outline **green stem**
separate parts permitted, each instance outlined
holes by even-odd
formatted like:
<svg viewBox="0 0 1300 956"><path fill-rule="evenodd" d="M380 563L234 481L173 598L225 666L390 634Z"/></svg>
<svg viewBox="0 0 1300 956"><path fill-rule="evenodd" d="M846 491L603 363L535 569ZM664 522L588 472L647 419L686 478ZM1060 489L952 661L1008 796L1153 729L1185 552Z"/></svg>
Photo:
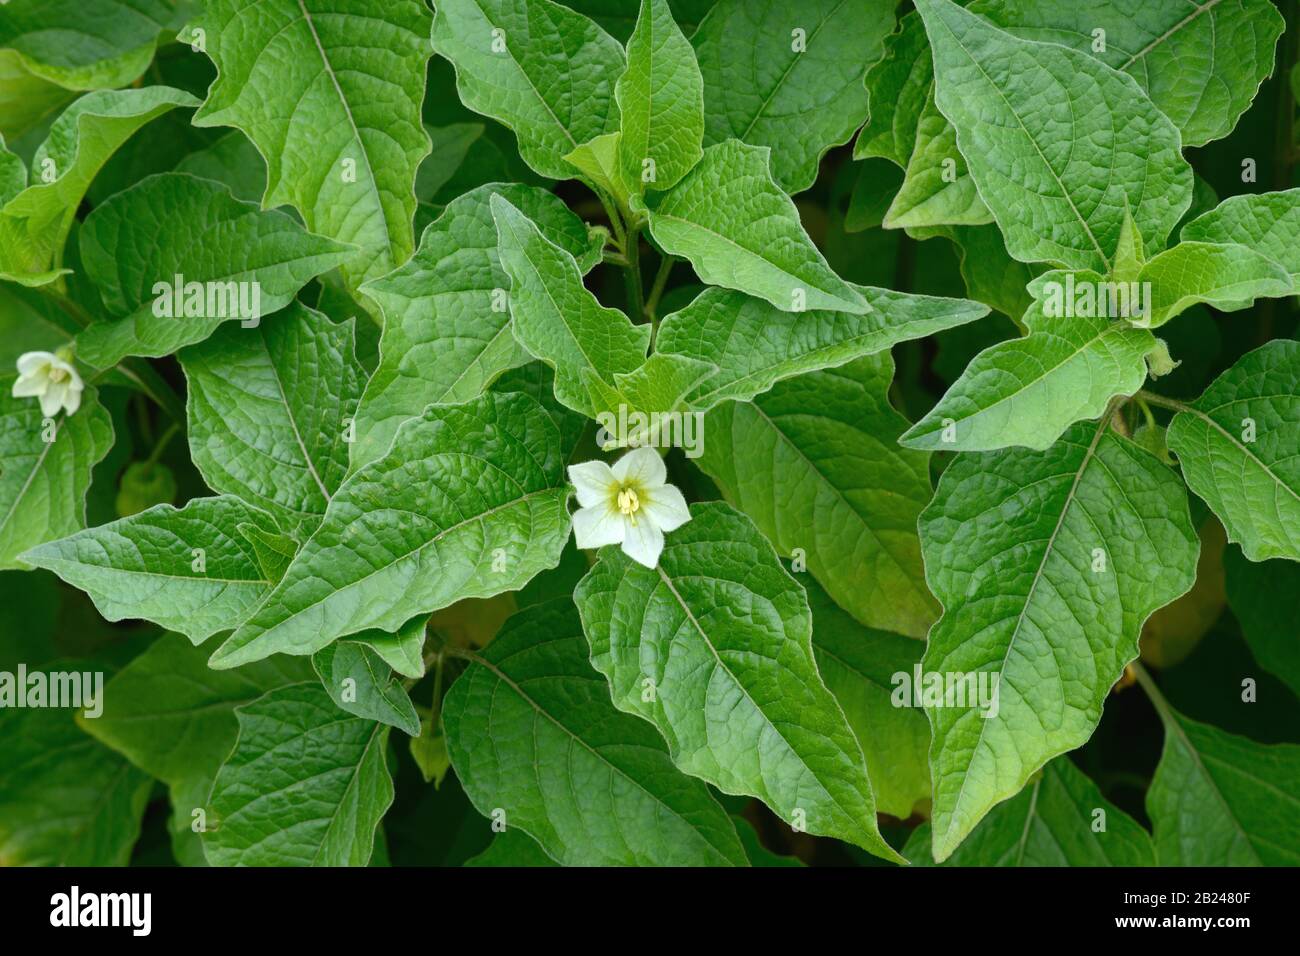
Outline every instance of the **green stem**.
<svg viewBox="0 0 1300 956"><path fill-rule="evenodd" d="M1163 722L1168 723L1173 721L1173 711L1167 700L1141 663L1135 660L1130 665L1133 669L1136 678L1157 711Z"/></svg>
<svg viewBox="0 0 1300 956"><path fill-rule="evenodd" d="M1154 431L1157 426L1155 419L1148 402L1139 395L1135 399L1140 409L1144 415L1147 426Z"/></svg>
<svg viewBox="0 0 1300 956"><path fill-rule="evenodd" d="M629 313L634 321L645 313L644 287L640 268L639 249L639 233L632 232L627 235L627 240L624 253L628 263L624 268L624 274Z"/></svg>
<svg viewBox="0 0 1300 956"><path fill-rule="evenodd" d="M603 191L595 190L609 220L614 233L615 244L619 251L626 253L627 239L627 234L620 216L613 202L607 197Z"/></svg>
<svg viewBox="0 0 1300 956"><path fill-rule="evenodd" d="M173 437L179 432L180 428L179 423L173 422L163 434L155 446L145 464L150 466L156 464Z"/></svg>
<svg viewBox="0 0 1300 956"><path fill-rule="evenodd" d="M1178 412L1189 412L1194 411L1190 406L1177 400L1168 398L1146 390L1140 390L1134 396L1137 400Z"/></svg>
<svg viewBox="0 0 1300 956"><path fill-rule="evenodd" d="M664 254L660 261L644 311L651 323L650 352L654 351L660 320L658 313L658 307L672 269L678 260L672 255Z"/></svg>

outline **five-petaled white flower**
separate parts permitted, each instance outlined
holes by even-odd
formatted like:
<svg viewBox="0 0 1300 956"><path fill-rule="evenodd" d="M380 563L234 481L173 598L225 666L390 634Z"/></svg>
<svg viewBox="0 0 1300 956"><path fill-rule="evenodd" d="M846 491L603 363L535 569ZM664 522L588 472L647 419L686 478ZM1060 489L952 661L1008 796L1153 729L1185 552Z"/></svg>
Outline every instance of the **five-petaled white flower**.
<svg viewBox="0 0 1300 956"><path fill-rule="evenodd" d="M690 520L691 516L681 491L666 482L666 467L660 455L651 447L640 447L628 452L611 467L603 461L593 460L570 466L569 477L576 489L580 508L572 515L576 542L578 548L595 548L610 544L620 544L627 555L645 567L656 568L664 543L664 533L673 531Z"/></svg>
<svg viewBox="0 0 1300 956"><path fill-rule="evenodd" d="M42 412L46 417L53 416L62 408L70 415L79 408L84 385L80 376L69 360L71 356L41 351L23 353L17 361L18 377L13 386L12 397L38 397Z"/></svg>

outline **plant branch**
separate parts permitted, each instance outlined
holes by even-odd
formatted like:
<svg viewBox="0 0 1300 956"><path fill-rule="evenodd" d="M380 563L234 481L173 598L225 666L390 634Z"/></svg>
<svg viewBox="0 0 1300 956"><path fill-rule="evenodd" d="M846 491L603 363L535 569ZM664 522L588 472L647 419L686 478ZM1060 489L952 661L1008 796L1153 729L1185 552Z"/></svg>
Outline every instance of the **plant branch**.
<svg viewBox="0 0 1300 956"><path fill-rule="evenodd" d="M628 264L623 268L629 313L634 320L645 313L644 291L639 258L639 233L633 231L628 234L624 252Z"/></svg>
<svg viewBox="0 0 1300 956"><path fill-rule="evenodd" d="M1134 398L1140 401L1178 412L1189 412L1193 410L1190 406L1177 400L1168 398L1146 390L1140 390L1135 394Z"/></svg>

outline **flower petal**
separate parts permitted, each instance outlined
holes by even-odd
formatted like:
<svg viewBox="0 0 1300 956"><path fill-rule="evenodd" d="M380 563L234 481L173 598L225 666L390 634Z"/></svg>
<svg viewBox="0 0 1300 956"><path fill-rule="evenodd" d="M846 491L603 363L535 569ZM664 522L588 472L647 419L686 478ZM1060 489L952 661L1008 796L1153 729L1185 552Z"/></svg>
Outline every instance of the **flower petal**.
<svg viewBox="0 0 1300 956"><path fill-rule="evenodd" d="M661 456L654 448L643 446L630 451L617 461L612 469L613 476L621 484L633 483L644 489L652 489L663 485L667 476L666 467Z"/></svg>
<svg viewBox="0 0 1300 956"><path fill-rule="evenodd" d="M70 384L63 402L64 409L69 416L78 410L81 402L83 386L78 377Z"/></svg>
<svg viewBox="0 0 1300 956"><path fill-rule="evenodd" d="M646 520L639 520L635 526L629 524L626 535L622 543L622 550L635 561L649 568L656 567L664 545L664 534L653 522Z"/></svg>
<svg viewBox="0 0 1300 956"><path fill-rule="evenodd" d="M569 466L568 470L569 480L576 488L578 503L584 508L594 506L602 502L608 503L613 496L616 480L608 464L600 460L592 460Z"/></svg>
<svg viewBox="0 0 1300 956"><path fill-rule="evenodd" d="M49 384L47 379L38 375L26 374L15 380L12 390L12 397L30 397L43 394Z"/></svg>
<svg viewBox="0 0 1300 956"><path fill-rule="evenodd" d="M682 493L675 485L665 484L647 493L641 502L641 511L647 520L654 524L663 532L671 532L691 520L691 514Z"/></svg>
<svg viewBox="0 0 1300 956"><path fill-rule="evenodd" d="M621 513L611 508L607 502L593 506L581 508L572 515L576 546L581 549L599 548L605 545L622 543L630 524Z"/></svg>
<svg viewBox="0 0 1300 956"><path fill-rule="evenodd" d="M51 383L47 389L40 396L40 404L43 415L47 417L53 417L62 407L66 387L66 383Z"/></svg>
<svg viewBox="0 0 1300 956"><path fill-rule="evenodd" d="M22 354L18 359L16 364L17 370L20 374L25 376L30 374L38 368L60 361L53 353L42 351L34 351Z"/></svg>

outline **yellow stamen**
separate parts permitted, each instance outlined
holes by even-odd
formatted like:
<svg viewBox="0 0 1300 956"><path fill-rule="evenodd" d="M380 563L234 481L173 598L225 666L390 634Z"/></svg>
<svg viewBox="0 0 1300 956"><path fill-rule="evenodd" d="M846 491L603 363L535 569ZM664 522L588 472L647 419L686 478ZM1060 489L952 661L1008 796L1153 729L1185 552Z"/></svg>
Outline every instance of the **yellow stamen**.
<svg viewBox="0 0 1300 956"><path fill-rule="evenodd" d="M58 383L64 381L68 376L67 371L63 368L51 366L48 374L49 380L53 383Z"/></svg>
<svg viewBox="0 0 1300 956"><path fill-rule="evenodd" d="M617 503L619 510L622 514L629 517L633 526L637 524L636 513L640 507L640 500L635 490L630 487L624 487L618 492Z"/></svg>

